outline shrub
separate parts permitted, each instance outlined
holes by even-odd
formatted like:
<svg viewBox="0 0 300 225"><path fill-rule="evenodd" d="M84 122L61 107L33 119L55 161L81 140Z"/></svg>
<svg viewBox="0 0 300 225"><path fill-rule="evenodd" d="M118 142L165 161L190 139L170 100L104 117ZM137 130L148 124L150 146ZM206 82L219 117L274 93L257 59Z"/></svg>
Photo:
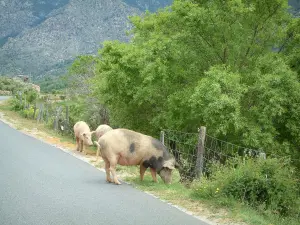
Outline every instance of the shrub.
<svg viewBox="0 0 300 225"><path fill-rule="evenodd" d="M39 112L39 109L36 109L35 116L34 113L34 108L35 107L31 106L28 108L24 109L21 111L21 115L25 117L25 118L35 119L36 119L37 116ZM35 117L33 118L33 114Z"/></svg>
<svg viewBox="0 0 300 225"><path fill-rule="evenodd" d="M15 98L11 98L9 101L10 105L11 105L11 109L15 111L20 111L24 109L24 105L22 104L21 103L19 99Z"/></svg>
<svg viewBox="0 0 300 225"><path fill-rule="evenodd" d="M39 95L38 94L35 90L31 89L29 89L25 91L25 96L28 103L32 103L36 101L37 100Z"/></svg>
<svg viewBox="0 0 300 225"><path fill-rule="evenodd" d="M244 161L237 159L232 160L224 166L216 164L212 170L212 177L201 182L199 187L196 188L195 193L196 195L207 198L221 198L223 197L237 200L263 210L265 210L285 216L299 216L299 199L299 190L297 187L297 180L295 175L295 171L290 165L289 161L284 159L269 159L265 160L259 159L255 160L251 159Z"/></svg>

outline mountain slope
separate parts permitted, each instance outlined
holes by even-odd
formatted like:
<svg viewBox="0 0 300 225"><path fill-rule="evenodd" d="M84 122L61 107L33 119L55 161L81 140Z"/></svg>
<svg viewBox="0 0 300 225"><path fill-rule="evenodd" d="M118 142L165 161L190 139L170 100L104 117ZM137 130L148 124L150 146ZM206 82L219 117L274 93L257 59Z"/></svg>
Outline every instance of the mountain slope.
<svg viewBox="0 0 300 225"><path fill-rule="evenodd" d="M57 0L47 1L33 0L29 1L11 0L0 0L0 47L7 42L8 38L12 38L20 34L24 30L28 29L41 23L46 19L46 17L51 11L64 6L70 1L68 0Z"/></svg>
<svg viewBox="0 0 300 225"><path fill-rule="evenodd" d="M0 74L10 75L21 74L31 75L36 78L51 75L58 75L64 73L67 65L71 64L75 57L82 54L96 54L101 42L105 40L120 40L125 41L129 39L125 34L126 30L130 29L127 16L135 14L140 14L147 10L153 11L171 4L173 0L0 0ZM300 0L288 0L289 4L293 7L291 11L294 15L299 16L300 8Z"/></svg>
<svg viewBox="0 0 300 225"><path fill-rule="evenodd" d="M127 16L142 13L142 9L149 9L153 10L159 6L171 1L145 0L140 1L128 0L69 0L53 0L43 1L39 0L21 1L14 0L6 1L0 0L0 5L4 6L0 11L3 19L0 24L1 32L0 40L3 45L0 49L0 74L31 74L35 77L56 74L60 74L65 72L66 66L73 61L76 56L82 54L91 54L96 53L101 43L105 40L114 40L116 39L125 41L129 39L125 34L126 30L131 29Z"/></svg>

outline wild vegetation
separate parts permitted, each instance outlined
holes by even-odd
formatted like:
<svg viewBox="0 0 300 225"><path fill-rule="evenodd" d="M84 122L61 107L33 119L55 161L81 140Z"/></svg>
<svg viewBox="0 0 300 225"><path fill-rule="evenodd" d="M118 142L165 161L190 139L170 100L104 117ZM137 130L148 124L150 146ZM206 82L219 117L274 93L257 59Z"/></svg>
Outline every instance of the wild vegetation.
<svg viewBox="0 0 300 225"><path fill-rule="evenodd" d="M1 76L0 74L0 95L10 95L16 93L17 91L22 89L25 88L25 84L20 81L4 76Z"/></svg>
<svg viewBox="0 0 300 225"><path fill-rule="evenodd" d="M106 41L96 57L83 56L74 62L69 79L74 81L73 91L80 87L79 96L83 93L96 99L110 111L110 124L124 126L154 135L164 128L179 130L194 133L201 124L207 126L210 134L223 140L257 149L261 148L268 154L290 155L294 159L300 159L299 142L300 85L299 52L298 48L300 29L300 20L289 14L287 2L282 0L270 1L240 1L216 2L203 1L175 1L171 7L154 14L148 13L142 17L130 17L134 27L132 33L133 37L130 43L124 43L117 41Z"/></svg>
<svg viewBox="0 0 300 225"><path fill-rule="evenodd" d="M165 128L187 132L195 132L200 125L206 126L209 134L222 140L255 149L260 149L267 153L267 157L289 157L292 163L287 163L287 171L280 167L278 160L250 163L237 162L237 168L225 164L208 182L212 190L218 184L226 185L223 181L225 176L228 183L227 190L236 187L232 192L222 192L222 196L246 202L247 204L284 215L291 215L299 218L299 200L299 189L295 188L299 179L299 173L293 172L295 167L300 167L299 135L300 127L300 82L299 55L300 19L289 13L287 2L283 0L267 1L211 1L199 0L189 1L175 0L172 6L155 13L147 13L143 16L130 17L133 25L131 42L106 41L96 57L82 56L74 62L69 78L86 77L72 84L74 88L80 86L86 95L91 97L109 111L109 124L125 127L156 136ZM275 177L272 181L263 179L270 169ZM254 190L244 190L245 197L238 190L243 186L248 186ZM277 197L287 192L292 193L292 196ZM240 181L235 179L237 173L241 175ZM268 193L257 193L264 186L261 191L268 190ZM250 174L251 168L258 168ZM296 201L284 201L292 198Z"/></svg>
<svg viewBox="0 0 300 225"><path fill-rule="evenodd" d="M50 94L50 93L54 94L58 94L63 92L63 91L67 86L66 82L60 77L54 76L56 77L47 77L40 79L34 81L35 83L39 85L43 93L45 93Z"/></svg>

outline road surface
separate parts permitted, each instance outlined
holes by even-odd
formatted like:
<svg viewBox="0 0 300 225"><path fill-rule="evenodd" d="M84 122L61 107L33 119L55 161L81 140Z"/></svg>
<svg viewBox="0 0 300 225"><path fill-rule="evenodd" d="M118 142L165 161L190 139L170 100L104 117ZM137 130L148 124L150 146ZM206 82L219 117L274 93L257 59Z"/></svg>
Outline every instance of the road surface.
<svg viewBox="0 0 300 225"><path fill-rule="evenodd" d="M127 225L206 225L208 224L199 220L126 184L118 185L105 183L105 174L90 165L58 149L17 131L0 121L0 225L7 225L97 225L114 225L118 224Z"/></svg>
<svg viewBox="0 0 300 225"><path fill-rule="evenodd" d="M0 101L9 99L11 96L0 96Z"/></svg>

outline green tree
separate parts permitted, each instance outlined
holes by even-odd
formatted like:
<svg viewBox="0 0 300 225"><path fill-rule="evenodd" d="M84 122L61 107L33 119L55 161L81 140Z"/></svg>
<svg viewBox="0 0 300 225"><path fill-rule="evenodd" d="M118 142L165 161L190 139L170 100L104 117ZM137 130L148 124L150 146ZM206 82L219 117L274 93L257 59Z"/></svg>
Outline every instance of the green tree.
<svg viewBox="0 0 300 225"><path fill-rule="evenodd" d="M292 68L298 57L294 49L298 44L298 20L288 13L287 1L283 0L268 1L268 0L192 1L175 0L172 6L155 13L147 13L143 16L137 16L130 18L135 28L131 31L132 39L130 43L123 43L116 41L105 42L103 48L99 50L99 59L95 76L91 80L94 95L104 104L108 106L114 123L133 129L154 135L158 134L159 129L168 128L194 133L199 125L206 125L210 134L232 142L256 148L261 147L268 153L287 154L295 158L300 156L298 147L300 139L299 134L300 125L299 120L299 80L297 76L297 68Z"/></svg>
<svg viewBox="0 0 300 225"><path fill-rule="evenodd" d="M89 80L87 80L95 75L95 68L96 63L100 60L98 58L90 55L84 55L77 57L77 58L70 67L67 74L63 76L63 80L68 84L69 90L70 91L71 91L73 95L79 95L88 94L90 93L89 88Z"/></svg>

